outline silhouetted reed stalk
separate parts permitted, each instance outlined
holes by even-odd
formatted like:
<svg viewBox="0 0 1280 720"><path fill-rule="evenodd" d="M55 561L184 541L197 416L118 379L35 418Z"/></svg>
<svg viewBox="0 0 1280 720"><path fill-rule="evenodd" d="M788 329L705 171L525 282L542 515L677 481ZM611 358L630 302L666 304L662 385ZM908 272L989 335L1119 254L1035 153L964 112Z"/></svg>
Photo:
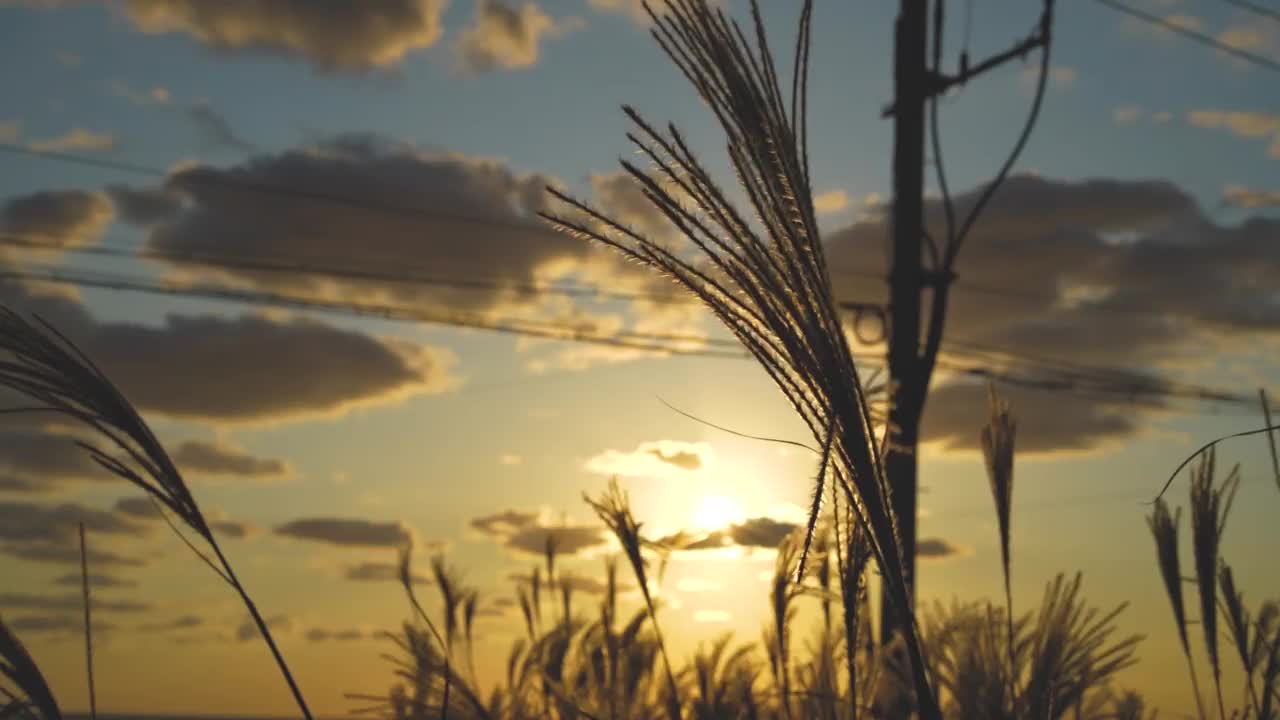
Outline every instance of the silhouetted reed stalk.
<svg viewBox="0 0 1280 720"><path fill-rule="evenodd" d="M1013 487L1013 473L1016 424L1012 418L1008 404L996 395L995 389L992 385L989 389L990 419L981 434L981 443L990 486L996 510L1001 544L1001 557L1006 599L1006 618L1010 703L1017 708L1017 679L1018 670L1015 659L1014 613L1011 589L1011 514Z"/></svg>
<svg viewBox="0 0 1280 720"><path fill-rule="evenodd" d="M656 606L650 588L646 562L641 550L647 543L640 534L640 525L631 513L628 496L619 487L615 478L610 481L608 490L595 500L584 494L584 499L594 510L598 516L619 542L636 578L652 624L662 658L669 690L668 711L672 720L679 720L681 704L680 695L666 645L656 614Z"/></svg>
<svg viewBox="0 0 1280 720"><path fill-rule="evenodd" d="M1217 627L1218 606L1217 601L1218 571L1220 560L1220 544L1226 521L1239 481L1238 466L1234 468L1219 487L1214 487L1215 452L1211 449L1203 456L1201 461L1192 467L1190 491L1192 538L1196 582L1200 597L1201 621L1206 649L1212 670L1220 717L1226 717L1221 688L1221 671Z"/></svg>
<svg viewBox="0 0 1280 720"><path fill-rule="evenodd" d="M78 522L81 567L82 573L81 577L82 587L87 678L91 720L96 720L96 694L93 661L92 629L91 616L91 603L86 543L84 522Z"/></svg>
<svg viewBox="0 0 1280 720"><path fill-rule="evenodd" d="M118 457L84 441L76 441L98 465L144 491L179 538L217 575L237 592L270 650L303 716L309 720L312 715L265 621L222 550L179 470L144 420L108 378L72 342L39 318L40 328L28 322L7 307L0 308L0 384L36 402L35 406L5 409L0 412L44 412L58 414L76 420L109 441L124 456ZM175 526L161 507L179 518L211 548L217 563L198 550Z"/></svg>
<svg viewBox="0 0 1280 720"><path fill-rule="evenodd" d="M36 664L25 647L5 623L0 618L0 682L0 712L0 717L20 716L34 711L41 720L62 720L62 715L54 696Z"/></svg>
<svg viewBox="0 0 1280 720"><path fill-rule="evenodd" d="M542 214L563 232L611 246L629 258L664 272L702 300L762 365L804 421L818 445L830 445L832 471L850 482L849 498L866 535L897 612L903 616L903 634L923 720L939 718L911 609L908 582L869 406L831 292L828 273L813 206L806 147L807 73L812 2L802 4L789 103L784 97L756 2L751 2L756 49L752 49L740 25L704 0L668 0L661 15L646 6L654 23L653 36L706 102L725 133L730 161L752 208L755 223L745 218L694 155L674 125L663 134L629 106L623 108L638 130L627 136L654 169L647 172L624 160L620 163L650 201L691 244L700 260L684 257L658 239L638 233L586 203L549 187L547 191L570 208L570 215ZM808 524L810 539L818 519L812 509ZM821 496L825 474L818 475L816 497Z"/></svg>
<svg viewBox="0 0 1280 720"><path fill-rule="evenodd" d="M1172 609L1180 641L1187 664L1199 717L1204 720L1205 714L1187 633L1187 626L1181 569L1179 557L1179 532L1181 507L1171 513L1168 504L1162 499L1157 499L1152 514L1146 518L1156 546L1158 565Z"/></svg>

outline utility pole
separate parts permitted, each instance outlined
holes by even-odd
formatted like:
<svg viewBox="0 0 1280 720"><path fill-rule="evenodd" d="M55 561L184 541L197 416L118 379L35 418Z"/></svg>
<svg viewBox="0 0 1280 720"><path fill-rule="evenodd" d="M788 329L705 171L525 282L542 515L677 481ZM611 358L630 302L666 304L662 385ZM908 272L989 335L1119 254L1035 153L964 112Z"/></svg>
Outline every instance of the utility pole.
<svg viewBox="0 0 1280 720"><path fill-rule="evenodd" d="M919 374L919 356L922 268L925 103L927 98L927 74L928 0L901 0L895 31L894 76L894 127L892 232L893 252L889 278L890 296L889 370L891 381L888 448L885 463L892 506L897 518L899 538L911 599L914 604L917 497L917 442L923 393L914 380ZM914 608L894 609L882 593L881 614L881 633L886 642Z"/></svg>
<svg viewBox="0 0 1280 720"><path fill-rule="evenodd" d="M895 32L893 103L882 113L894 120L892 235L892 263L889 276L889 346L890 404L884 465L908 586L910 607L901 612L882 589L881 598L881 641L889 642L903 622L913 617L916 584L917 508L920 427L932 374L941 344L956 256L978 216L1007 176L1019 156L1038 117L1047 79L1054 0L1045 0L1036 32L1009 48L970 66L967 50L960 55L959 71L950 75L940 72L944 0L900 0ZM1010 155L962 221L957 224L950 196L941 182L947 218L946 235L930 241L932 266L925 269L923 252L926 235L923 198L927 104L946 91L1012 61L1022 59L1035 50L1042 50L1039 83L1026 123ZM922 317L922 294L930 292L927 322ZM934 26L930 37L929 11L932 6ZM933 41L932 68L928 56L929 40ZM940 180L943 176L940 158L936 158Z"/></svg>

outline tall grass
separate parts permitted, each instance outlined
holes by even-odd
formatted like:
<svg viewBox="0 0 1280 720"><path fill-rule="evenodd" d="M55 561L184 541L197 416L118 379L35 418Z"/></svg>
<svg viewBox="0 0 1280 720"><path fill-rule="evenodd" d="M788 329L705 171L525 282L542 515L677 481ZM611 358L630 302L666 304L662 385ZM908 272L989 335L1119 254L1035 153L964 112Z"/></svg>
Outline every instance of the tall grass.
<svg viewBox="0 0 1280 720"><path fill-rule="evenodd" d="M662 131L629 106L623 110L637 128L628 136L652 171L622 160L622 167L640 186L643 193L692 246L692 255L635 231L596 208L549 187L547 191L565 206L564 213L542 215L563 232L607 246L670 277L702 301L754 356L791 403L823 452L797 570L803 570L817 525L825 483L834 477L865 535L896 611L903 617L903 645L908 655L923 719L940 717L911 611L908 579L868 401L834 302L813 203L807 155L807 78L812 2L802 3L789 92L784 93L756 1L751 4L753 27L747 30L705 0L667 0L660 14L645 2L659 46L691 83L717 119L724 134L732 168L750 204L749 212L742 212L694 154L674 125Z"/></svg>
<svg viewBox="0 0 1280 720"><path fill-rule="evenodd" d="M76 442L98 465L146 493L161 516L199 559L238 594L271 652L304 718L312 718L307 704L264 619L221 548L211 528L182 475L146 422L104 373L68 339L46 323L32 324L7 307L0 306L0 384L33 402L31 406L3 409L7 413L51 413L73 420L94 433L110 449L103 449L84 440ZM171 512L213 551L213 559L195 547L169 518Z"/></svg>

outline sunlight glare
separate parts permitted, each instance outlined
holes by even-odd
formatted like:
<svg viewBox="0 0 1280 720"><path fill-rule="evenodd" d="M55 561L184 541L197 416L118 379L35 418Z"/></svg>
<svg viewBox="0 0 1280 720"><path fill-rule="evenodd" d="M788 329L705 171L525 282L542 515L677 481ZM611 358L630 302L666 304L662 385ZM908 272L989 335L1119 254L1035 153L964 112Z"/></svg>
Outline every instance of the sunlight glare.
<svg viewBox="0 0 1280 720"><path fill-rule="evenodd" d="M698 530L711 531L723 529L732 524L739 523L745 520L745 514L739 504L732 499L722 496L707 496L702 500L701 504L693 513L693 523Z"/></svg>

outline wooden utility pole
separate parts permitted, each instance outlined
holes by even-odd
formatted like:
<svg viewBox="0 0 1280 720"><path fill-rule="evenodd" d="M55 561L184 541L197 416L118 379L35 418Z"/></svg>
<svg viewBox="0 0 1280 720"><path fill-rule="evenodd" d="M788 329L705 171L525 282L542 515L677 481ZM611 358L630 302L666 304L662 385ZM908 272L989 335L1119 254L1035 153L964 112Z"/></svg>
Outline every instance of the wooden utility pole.
<svg viewBox="0 0 1280 720"><path fill-rule="evenodd" d="M913 616L916 582L918 463L919 432L933 370L940 349L956 255L976 219L1009 172L1024 147L1037 118L1047 78L1054 0L1044 0L1038 31L1004 51L971 65L966 52L961 54L958 73L948 75L940 71L944 0L932 0L934 13L932 68L928 57L930 0L901 0L895 30L894 75L895 97L884 113L894 120L892 235L892 265L890 269L889 339L890 403L887 450L884 465L898 529L903 565L907 574L910 608L897 609L885 591L881 593L881 641L889 642L902 623ZM993 181L986 186L962 222L954 224L952 200L943 190L948 219L946 234L933 243L933 266L925 270L922 253L926 237L923 196L927 103L951 88L960 86L988 71L1025 57L1036 49L1043 50L1037 93L1020 138ZM922 294L931 293L927 323L922 317Z"/></svg>
<svg viewBox="0 0 1280 720"><path fill-rule="evenodd" d="M893 195L892 218L892 265L890 271L890 297L889 372L893 382L889 418L889 442L885 465L911 597L914 602L917 495L917 441L924 388L919 388L921 307L922 264L925 109L928 88L926 58L928 18L928 0L901 0L895 29ZM907 613L881 602L881 635L886 640L891 637Z"/></svg>

